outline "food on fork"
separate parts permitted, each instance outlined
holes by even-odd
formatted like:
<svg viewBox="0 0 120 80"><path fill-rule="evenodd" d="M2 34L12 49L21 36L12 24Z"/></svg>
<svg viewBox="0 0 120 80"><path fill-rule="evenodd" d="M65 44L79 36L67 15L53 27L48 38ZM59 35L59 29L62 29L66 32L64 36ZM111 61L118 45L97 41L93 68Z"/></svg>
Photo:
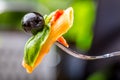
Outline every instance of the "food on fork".
<svg viewBox="0 0 120 80"><path fill-rule="evenodd" d="M26 69L28 73L32 73L32 72L41 62L44 57L49 51L51 47L54 43L55 42L57 41L67 47L69 47L69 46L66 41L63 37L62 35L66 33L71 27L73 23L73 9L74 8L70 7L65 10L59 10L59 9L53 12L49 15L45 15L44 17L40 14L35 12L26 14L23 18L22 21L22 25L25 31L27 32L31 32L33 35L26 43L24 50L24 56L22 64L25 69L26 67Z"/></svg>

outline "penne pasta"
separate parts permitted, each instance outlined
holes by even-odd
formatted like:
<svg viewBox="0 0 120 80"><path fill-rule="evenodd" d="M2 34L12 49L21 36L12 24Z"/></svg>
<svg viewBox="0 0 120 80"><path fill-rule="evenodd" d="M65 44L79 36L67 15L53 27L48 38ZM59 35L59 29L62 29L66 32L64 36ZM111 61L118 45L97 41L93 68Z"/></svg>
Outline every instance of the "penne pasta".
<svg viewBox="0 0 120 80"><path fill-rule="evenodd" d="M64 34L70 29L73 23L73 10L71 6L70 8L69 8L65 10L57 10L51 14L46 17L48 18L45 18L45 25L47 26L45 31L46 31L46 33L44 32L40 32L42 33L38 32L31 40L29 40L25 46L25 51L24 58L22 64L25 69L26 67L26 69L28 73L32 73L33 70L40 64L42 60L49 51L51 47L54 43L54 42L58 41L67 47L68 47L68 45L64 38L61 36ZM32 56L33 56L35 55L35 56L33 59ZM29 50L31 50L32 49L31 53ZM34 49L36 48L39 50ZM30 46L32 45L33 47ZM39 36L40 34L40 38ZM41 43L40 41L41 39ZM43 43L42 41L43 39ZM38 44L37 42L38 40ZM46 37L43 37L44 36ZM35 52L37 53L34 53Z"/></svg>

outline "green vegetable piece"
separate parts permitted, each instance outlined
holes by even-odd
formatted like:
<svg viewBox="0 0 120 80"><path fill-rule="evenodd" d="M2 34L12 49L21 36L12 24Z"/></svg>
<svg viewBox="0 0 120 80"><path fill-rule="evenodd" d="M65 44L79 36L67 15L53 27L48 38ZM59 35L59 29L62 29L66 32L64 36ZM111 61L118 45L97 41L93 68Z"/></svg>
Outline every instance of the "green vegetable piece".
<svg viewBox="0 0 120 80"><path fill-rule="evenodd" d="M23 58L26 64L30 65L28 66L33 66L35 62L36 61L38 56L39 56L40 52L40 51L42 47L49 35L50 31L50 21L52 17L53 12L52 14L51 12L51 14L47 16L47 15L44 16L45 24L45 25L42 31L40 31L36 34L31 37L26 43L24 50L24 57Z"/></svg>
<svg viewBox="0 0 120 80"><path fill-rule="evenodd" d="M39 53L42 46L45 42L47 38L50 31L49 27L47 26L46 25L42 32L39 32L35 35L30 38L27 42L25 46L24 55L24 60L28 65L33 66L35 61L36 61L37 58L40 53Z"/></svg>

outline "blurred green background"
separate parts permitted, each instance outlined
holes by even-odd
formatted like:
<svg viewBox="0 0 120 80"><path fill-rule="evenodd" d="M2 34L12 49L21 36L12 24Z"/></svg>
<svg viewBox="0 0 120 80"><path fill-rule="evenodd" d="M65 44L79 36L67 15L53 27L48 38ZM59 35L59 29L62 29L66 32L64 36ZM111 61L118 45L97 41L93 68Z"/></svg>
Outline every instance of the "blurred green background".
<svg viewBox="0 0 120 80"><path fill-rule="evenodd" d="M71 6L73 7L74 11L74 22L73 26L68 32L65 36L66 39L70 42L71 42L75 43L77 47L85 51L88 50L91 45L92 40L93 36L93 32L92 31L94 23L95 17L95 13L96 5L94 1L82 0L29 0L31 1L27 0L3 0L5 1L1 1L2 7L1 6L0 17L0 29L6 30L5 29L9 30L13 29L18 30L22 30L21 27L21 22L20 22L24 14L28 12L38 12L44 15L47 14L51 13L51 12L56 10L57 9L65 9Z"/></svg>
<svg viewBox="0 0 120 80"><path fill-rule="evenodd" d="M1 0L0 3L0 22L0 30L3 31L23 31L22 27L21 26L21 20L24 15L29 12L38 12L42 14L42 15L49 14L57 9L65 9L69 7L73 7L74 11L74 23L72 27L64 36L68 42L70 44L74 44L77 48L82 50L83 51L87 52L91 46L93 37L93 29L96 13L96 2L91 0Z"/></svg>

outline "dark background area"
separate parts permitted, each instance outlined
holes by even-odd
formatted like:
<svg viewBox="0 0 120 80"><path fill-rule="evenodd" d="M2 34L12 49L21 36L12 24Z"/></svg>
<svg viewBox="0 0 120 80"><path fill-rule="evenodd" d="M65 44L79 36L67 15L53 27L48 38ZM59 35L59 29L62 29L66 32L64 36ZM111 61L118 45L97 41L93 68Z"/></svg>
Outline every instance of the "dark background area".
<svg viewBox="0 0 120 80"><path fill-rule="evenodd" d="M89 51L88 50L88 55L92 55L92 56L96 55L100 55L120 50L120 1L118 0L99 0L98 3L97 11L96 15L96 19L94 29L94 37L92 43L92 45ZM62 72L61 70L61 75L62 73L64 78L61 79L68 80L120 80L120 59L119 55L118 57L104 59L91 61L82 61L78 59L75 59L75 58L68 55L65 55L63 61L63 63L61 63L63 71L67 71L66 72ZM70 73L76 74L73 76L71 76L69 71L73 71ZM65 77L63 73L67 73L67 76L69 77ZM70 65L65 65L66 63ZM83 67L82 68L82 69L79 68ZM71 58L70 60L68 59ZM72 65L72 69L71 67ZM59 80L61 80L60 78Z"/></svg>
<svg viewBox="0 0 120 80"><path fill-rule="evenodd" d="M89 54L94 55L99 55L112 52L117 51L119 51L120 49L120 8L119 10L120 6L120 1L118 0L99 0L97 12L96 23L94 29L94 37L92 46L89 52ZM120 80L120 57L116 57L112 58L106 59L87 62L86 72L88 73L87 76L97 71L102 70L106 70L104 74L108 75L110 76L106 76L107 78L107 80Z"/></svg>

